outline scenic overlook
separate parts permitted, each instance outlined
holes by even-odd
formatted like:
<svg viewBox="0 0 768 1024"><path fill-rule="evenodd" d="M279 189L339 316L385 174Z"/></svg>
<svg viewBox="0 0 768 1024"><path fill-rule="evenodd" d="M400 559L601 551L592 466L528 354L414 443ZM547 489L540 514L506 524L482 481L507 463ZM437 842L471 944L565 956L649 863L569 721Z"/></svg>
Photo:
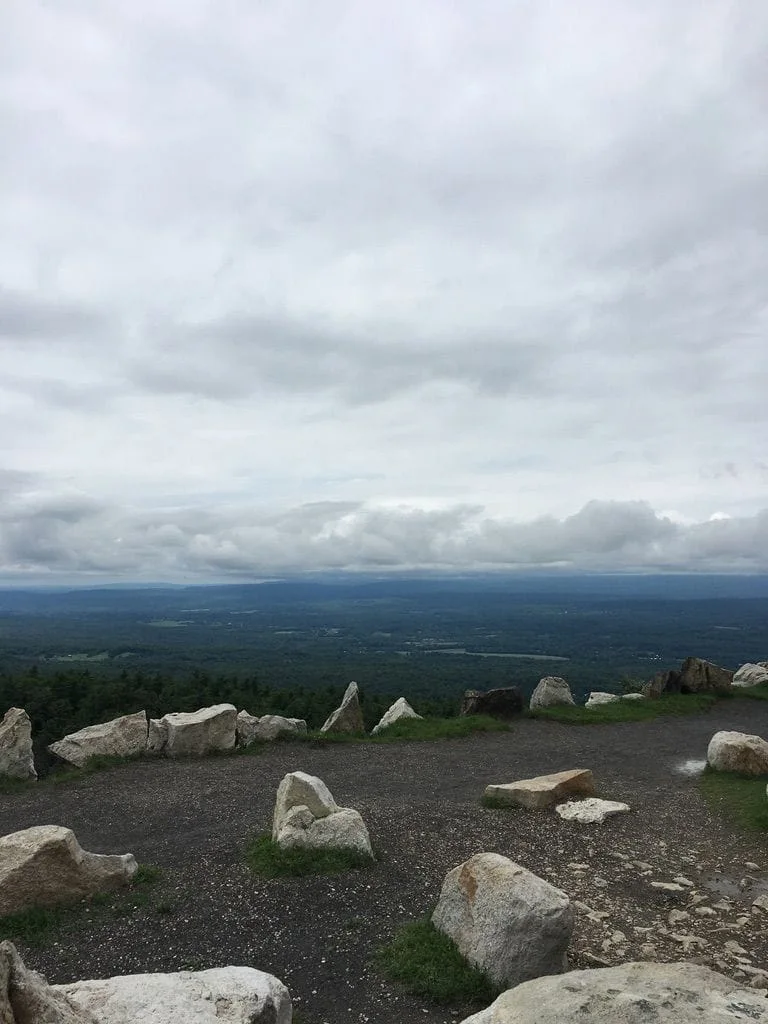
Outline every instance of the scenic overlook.
<svg viewBox="0 0 768 1024"><path fill-rule="evenodd" d="M0 15L0 1024L768 1024L768 5L760 0L475 0L287 0L4 0Z"/></svg>

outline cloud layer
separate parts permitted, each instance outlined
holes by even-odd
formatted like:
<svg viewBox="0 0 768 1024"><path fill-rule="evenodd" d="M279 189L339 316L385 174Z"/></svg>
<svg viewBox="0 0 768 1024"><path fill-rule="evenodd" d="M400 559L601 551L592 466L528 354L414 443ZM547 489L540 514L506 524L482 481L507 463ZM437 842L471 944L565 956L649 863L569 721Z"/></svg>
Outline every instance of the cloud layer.
<svg viewBox="0 0 768 1024"><path fill-rule="evenodd" d="M10 0L0 12L0 460L1 572L76 572L157 578L325 567L473 565L764 569L768 417L768 120L768 8L748 0L529 2L295 2L99 0Z"/></svg>

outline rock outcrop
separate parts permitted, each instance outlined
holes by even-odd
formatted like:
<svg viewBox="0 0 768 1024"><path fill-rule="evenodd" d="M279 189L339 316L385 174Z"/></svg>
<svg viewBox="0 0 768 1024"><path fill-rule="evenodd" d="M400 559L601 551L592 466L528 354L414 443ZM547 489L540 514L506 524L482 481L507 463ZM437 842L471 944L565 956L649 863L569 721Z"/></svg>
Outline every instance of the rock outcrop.
<svg viewBox="0 0 768 1024"><path fill-rule="evenodd" d="M37 779L37 773L35 768L31 735L31 723L26 711L19 708L9 708L0 723L0 776L23 780Z"/></svg>
<svg viewBox="0 0 768 1024"><path fill-rule="evenodd" d="M497 986L513 986L542 975L557 974L567 969L566 952L574 924L574 913L567 895L521 866L498 854L481 852L448 873L443 884L437 906L432 916L434 926L453 940L462 956L471 964L484 972Z"/></svg>
<svg viewBox="0 0 768 1024"><path fill-rule="evenodd" d="M636 962L608 968L573 971L563 976L538 978L505 992L488 1008L465 1019L461 1024L652 1024L737 1024L748 1021L754 1024L768 1024L768 1002L762 992L742 987L736 982L705 967L690 963L668 963Z"/></svg>
<svg viewBox="0 0 768 1024"><path fill-rule="evenodd" d="M731 690L734 673L717 665L695 657L689 657L683 662L680 670L670 670L657 673L650 682L643 687L642 694L648 697L657 697L669 693L677 693L722 692Z"/></svg>
<svg viewBox="0 0 768 1024"><path fill-rule="evenodd" d="M79 768L84 767L91 758L96 756L115 757L126 757L139 756L147 750L148 724L146 711L130 714L107 722L86 727L61 739L48 746L48 751L64 762Z"/></svg>
<svg viewBox="0 0 768 1024"><path fill-rule="evenodd" d="M319 849L338 849L351 850L367 857L373 857L369 834L361 816L355 809L339 807L322 779L301 772L292 772L283 778L278 789L273 817L272 838L282 848L301 847Z"/></svg>
<svg viewBox="0 0 768 1024"><path fill-rule="evenodd" d="M502 805L521 806L530 809L545 809L567 800L572 797L591 796L595 794L594 778L591 771L586 769L576 769L504 784L490 785L486 787L484 795L486 800Z"/></svg>
<svg viewBox="0 0 768 1024"><path fill-rule="evenodd" d="M729 731L720 731L715 734L710 741L707 752L707 762L711 768L719 771L744 773L750 775L759 775L768 773L768 743L759 736Z"/></svg>
<svg viewBox="0 0 768 1024"><path fill-rule="evenodd" d="M133 855L100 855L83 851L72 830L59 826L47 825L33 827L0 838L0 917L34 906L49 906L70 902L129 884L138 867Z"/></svg>
<svg viewBox="0 0 768 1024"><path fill-rule="evenodd" d="M129 975L50 987L53 993L66 998L75 1006L104 1024L198 1024L290 1024L292 1011L288 990L276 977L250 967L229 966L204 971Z"/></svg>
<svg viewBox="0 0 768 1024"><path fill-rule="evenodd" d="M572 801L556 806L556 813L565 820L572 820L584 823L594 823L603 822L605 818L630 811L630 807L625 803L594 798L587 798L580 801Z"/></svg>
<svg viewBox="0 0 768 1024"><path fill-rule="evenodd" d="M377 724L372 730L372 735L376 735L396 722L406 719L422 719L424 716L417 714L404 697L401 697L395 701L385 713Z"/></svg>
<svg viewBox="0 0 768 1024"><path fill-rule="evenodd" d="M562 677L547 676L540 680L530 699L530 709L543 708L552 706L569 705L573 706L575 702L568 684Z"/></svg>
<svg viewBox="0 0 768 1024"><path fill-rule="evenodd" d="M233 704L217 704L194 712L171 713L158 720L150 720L147 741L147 752L163 755L171 757L202 756L213 752L231 750L235 745L237 712Z"/></svg>
<svg viewBox="0 0 768 1024"><path fill-rule="evenodd" d="M751 687L759 685L768 684L768 668L765 664L757 663L746 663L739 668L734 674L732 684L735 687Z"/></svg>
<svg viewBox="0 0 768 1024"><path fill-rule="evenodd" d="M365 728L359 698L359 692L357 683L353 681L348 686L343 696L341 704L327 719L321 728L321 732L354 734L364 732Z"/></svg>
<svg viewBox="0 0 768 1024"><path fill-rule="evenodd" d="M0 1024L113 1024L104 1017L97 1017L85 1008L77 1005L63 992L55 991L42 975L27 969L12 942L5 941L0 944Z"/></svg>
<svg viewBox="0 0 768 1024"><path fill-rule="evenodd" d="M307 724L305 720L290 718L277 715L252 716L244 710L237 715L236 726L236 737L238 746L246 746L254 742L274 741L281 736L288 735L305 735L307 731Z"/></svg>
<svg viewBox="0 0 768 1024"><path fill-rule="evenodd" d="M525 702L522 692L516 687L507 687L485 691L467 690L464 694L460 711L461 716L476 715L487 715L502 719L508 719L521 714L525 706Z"/></svg>

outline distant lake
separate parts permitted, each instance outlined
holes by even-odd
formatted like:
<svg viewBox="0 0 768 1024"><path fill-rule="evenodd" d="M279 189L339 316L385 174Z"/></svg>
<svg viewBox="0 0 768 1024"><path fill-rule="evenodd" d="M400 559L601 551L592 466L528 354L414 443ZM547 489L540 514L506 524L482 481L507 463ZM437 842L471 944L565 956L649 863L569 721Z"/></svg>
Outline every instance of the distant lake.
<svg viewBox="0 0 768 1024"><path fill-rule="evenodd" d="M490 652L470 652L463 648L438 648L425 650L424 653L435 653L453 655L464 655L485 658L498 658L543 660L556 661L565 661L570 660L566 657L524 653Z"/></svg>

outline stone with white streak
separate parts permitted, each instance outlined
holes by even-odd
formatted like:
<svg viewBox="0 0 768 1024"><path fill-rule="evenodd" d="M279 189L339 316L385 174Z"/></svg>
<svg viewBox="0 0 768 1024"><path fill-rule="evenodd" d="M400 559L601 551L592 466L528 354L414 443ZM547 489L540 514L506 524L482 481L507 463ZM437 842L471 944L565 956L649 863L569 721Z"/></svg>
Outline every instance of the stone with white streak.
<svg viewBox="0 0 768 1024"><path fill-rule="evenodd" d="M272 741L284 735L305 735L307 731L307 722L303 720L276 715L252 716L244 710L238 714L236 722L237 746L245 746L258 741Z"/></svg>
<svg viewBox="0 0 768 1024"><path fill-rule="evenodd" d="M322 849L340 849L353 850L367 857L373 857L369 834L361 816L356 810L339 806L321 779L303 772L294 772L285 776L279 786L273 815L272 838L282 848L300 847Z"/></svg>
<svg viewBox="0 0 768 1024"><path fill-rule="evenodd" d="M129 884L137 870L136 860L131 854L117 855L102 855L83 851L71 829L53 825L32 827L0 838L0 917L18 912L33 906L49 906L74 901Z"/></svg>
<svg viewBox="0 0 768 1024"><path fill-rule="evenodd" d="M86 727L49 745L47 750L66 763L79 768L85 766L91 758L99 756L110 757L135 757L145 753L147 745L148 725L146 711L141 711L106 722Z"/></svg>
<svg viewBox="0 0 768 1024"><path fill-rule="evenodd" d="M628 812L631 808L625 803L594 798L588 798L581 801L572 801L556 806L556 813L565 820L571 820L584 823L598 823L603 821L608 817Z"/></svg>
<svg viewBox="0 0 768 1024"><path fill-rule="evenodd" d="M200 756L215 752L230 750L235 746L237 711L234 705L223 703L195 711L166 714L161 720L150 720L147 748L150 752L171 757Z"/></svg>
<svg viewBox="0 0 768 1024"><path fill-rule="evenodd" d="M566 894L513 861L495 853L479 853L452 870L446 876L432 920L435 927L453 940L462 956L471 964L484 972L499 986L514 986L530 979L567 970L566 952L574 925L574 911Z"/></svg>
<svg viewBox="0 0 768 1024"><path fill-rule="evenodd" d="M733 687L746 688L764 684L768 684L768 669L765 665L758 663L746 663L739 668L734 675L732 682Z"/></svg>
<svg viewBox="0 0 768 1024"><path fill-rule="evenodd" d="M707 752L707 762L711 768L719 771L744 773L750 775L759 775L768 773L768 743L759 736L730 731L720 731L715 734L710 741Z"/></svg>
<svg viewBox="0 0 768 1024"><path fill-rule="evenodd" d="M14 945L7 940L0 944L0 1024L105 1024L104 1018L98 1018L69 999L65 993L54 991L43 976L26 968Z"/></svg>
<svg viewBox="0 0 768 1024"><path fill-rule="evenodd" d="M486 1009L465 1019L461 1024L652 1024L768 1024L768 1002L761 991L744 988L738 983L705 967L690 963L666 963L630 962L619 966L575 971L562 976L538 978L505 992Z"/></svg>
<svg viewBox="0 0 768 1024"><path fill-rule="evenodd" d="M548 676L541 679L532 694L530 704L531 709L575 704L570 688L566 680L561 677Z"/></svg>
<svg viewBox="0 0 768 1024"><path fill-rule="evenodd" d="M31 733L31 722L26 711L19 708L9 708L0 723L0 776L23 780L37 779L37 773L35 769Z"/></svg>
<svg viewBox="0 0 768 1024"><path fill-rule="evenodd" d="M376 735L393 724L404 719L422 719L424 716L418 715L403 696L396 700L384 714L372 731L372 735Z"/></svg>
<svg viewBox="0 0 768 1024"><path fill-rule="evenodd" d="M344 694L340 705L327 719L321 728L320 732L352 734L364 732L365 728L362 712L359 700L359 691L357 683L353 681L349 685Z"/></svg>
<svg viewBox="0 0 768 1024"><path fill-rule="evenodd" d="M530 809L546 809L571 798L593 796L595 792L594 778L590 769L576 769L504 784L493 784L486 787L484 797L491 802L511 806L520 806Z"/></svg>
<svg viewBox="0 0 768 1024"><path fill-rule="evenodd" d="M285 986L274 976L247 966L230 966L194 972L139 974L51 986L52 992L63 996L89 1016L85 1020L94 1019L102 1024L210 1024L290 1024L292 1015L290 996Z"/></svg>

